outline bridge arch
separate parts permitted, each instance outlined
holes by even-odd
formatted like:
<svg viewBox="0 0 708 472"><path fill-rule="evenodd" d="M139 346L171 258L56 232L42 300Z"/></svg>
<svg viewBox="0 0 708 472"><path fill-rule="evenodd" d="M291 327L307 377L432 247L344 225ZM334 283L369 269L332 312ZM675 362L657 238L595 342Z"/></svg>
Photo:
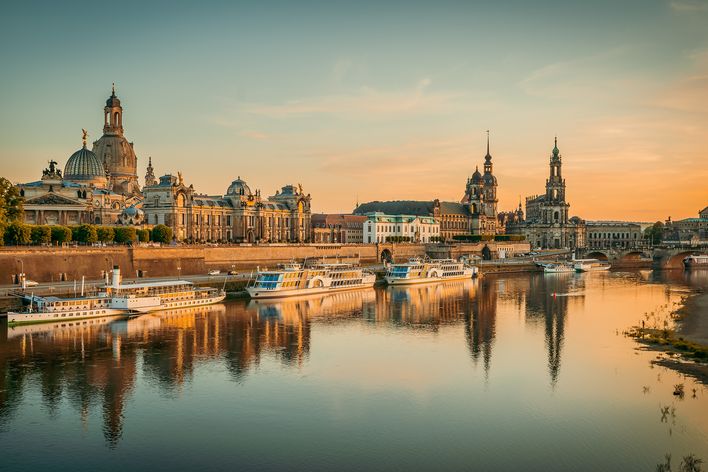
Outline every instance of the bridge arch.
<svg viewBox="0 0 708 472"><path fill-rule="evenodd" d="M589 259L595 259L603 261L608 261L609 257L608 256L605 252L596 250L588 253L587 253L585 257Z"/></svg>
<svg viewBox="0 0 708 472"><path fill-rule="evenodd" d="M393 262L393 255L390 249L387 248L382 250L380 254L381 262Z"/></svg>
<svg viewBox="0 0 708 472"><path fill-rule="evenodd" d="M664 264L664 269L684 269L683 259L693 254L701 254L701 251L691 250L686 250L670 256Z"/></svg>
<svg viewBox="0 0 708 472"><path fill-rule="evenodd" d="M635 251L630 251L626 253L621 256L620 260L625 261L638 261L642 258L644 254L642 251L637 250Z"/></svg>

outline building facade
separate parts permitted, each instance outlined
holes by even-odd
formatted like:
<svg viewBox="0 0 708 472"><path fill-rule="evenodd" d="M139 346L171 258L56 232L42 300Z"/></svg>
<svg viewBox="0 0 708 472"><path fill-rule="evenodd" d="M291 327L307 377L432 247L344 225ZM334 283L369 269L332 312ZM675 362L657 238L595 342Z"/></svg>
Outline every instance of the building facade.
<svg viewBox="0 0 708 472"><path fill-rule="evenodd" d="M354 214L361 215L377 212L389 215L406 215L422 217L432 217L439 224L440 232L439 236L442 240L451 241L455 236L470 235L496 235L499 231L497 216L497 180L493 173L492 157L490 152L488 135L487 144L487 152L484 159L484 174L480 173L478 167L471 177L467 179L464 194L459 202L447 202L436 199L431 201L377 201L365 203L359 206L354 210Z"/></svg>
<svg viewBox="0 0 708 472"><path fill-rule="evenodd" d="M180 173L176 176L169 174L163 176L153 185L146 185L143 189L144 197L142 209L148 225L164 224L172 229L175 240L193 242L283 243L290 242L309 242L311 233L311 196L305 194L300 186L287 185L270 197L263 199L259 190L252 192L249 186L240 177L233 181L224 196L210 196L197 193L192 186L184 183Z"/></svg>
<svg viewBox="0 0 708 472"><path fill-rule="evenodd" d="M586 221L586 247L590 249L621 249L640 248L645 246L642 229L639 223L616 221Z"/></svg>
<svg viewBox="0 0 708 472"><path fill-rule="evenodd" d="M665 223L664 230L664 240L669 241L694 244L708 242L708 206L702 210L698 212L698 218L687 218L680 220L672 220L668 218Z"/></svg>
<svg viewBox="0 0 708 472"><path fill-rule="evenodd" d="M556 138L549 162L549 176L546 182L546 190L544 194L526 197L526 211L525 220L507 225L507 232L514 234L523 234L534 248L568 248L572 249L585 247L585 222L577 217L569 217L570 204L566 200L566 182L562 175L562 157L558 148Z"/></svg>
<svg viewBox="0 0 708 472"><path fill-rule="evenodd" d="M312 232L311 241L315 243L361 244L364 240L363 235L363 227L367 217L362 215L342 214L313 214L311 218L311 224Z"/></svg>
<svg viewBox="0 0 708 472"><path fill-rule="evenodd" d="M378 212L373 212L366 215L367 220L364 224L363 237L365 243L379 243L398 240L404 242L427 243L437 241L440 236L440 227L438 222L432 216L400 215L389 215Z"/></svg>

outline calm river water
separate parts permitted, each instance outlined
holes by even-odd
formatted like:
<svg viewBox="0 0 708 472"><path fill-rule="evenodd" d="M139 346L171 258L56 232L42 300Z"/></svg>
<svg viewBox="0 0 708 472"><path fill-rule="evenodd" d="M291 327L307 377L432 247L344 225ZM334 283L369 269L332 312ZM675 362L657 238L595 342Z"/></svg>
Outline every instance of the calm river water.
<svg viewBox="0 0 708 472"><path fill-rule="evenodd" d="M489 276L480 280L401 288L385 288L275 303L235 300L209 308L166 312L128 320L101 320L77 326L0 327L0 469L7 470L462 470L541 470L546 471L653 470L667 452L676 462L690 452L708 462L708 389L692 379L650 363L658 353L642 350L621 332L643 319L652 323L697 285L708 286L708 275L614 272L610 273ZM685 383L685 398L673 396L674 384Z"/></svg>

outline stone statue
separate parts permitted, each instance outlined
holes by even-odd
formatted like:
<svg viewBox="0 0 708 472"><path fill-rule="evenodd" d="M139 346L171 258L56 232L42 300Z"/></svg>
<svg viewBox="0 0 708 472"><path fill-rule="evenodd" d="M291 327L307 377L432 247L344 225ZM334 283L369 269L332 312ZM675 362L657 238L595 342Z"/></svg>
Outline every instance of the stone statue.
<svg viewBox="0 0 708 472"><path fill-rule="evenodd" d="M184 185L183 178L183 177L180 171L177 172L178 176L178 184L180 185Z"/></svg>
<svg viewBox="0 0 708 472"><path fill-rule="evenodd" d="M87 142L88 132L84 129L82 127L82 136L83 146L86 147Z"/></svg>
<svg viewBox="0 0 708 472"><path fill-rule="evenodd" d="M299 194L303 194L303 188L301 184L300 183L296 184L298 185L298 192Z"/></svg>

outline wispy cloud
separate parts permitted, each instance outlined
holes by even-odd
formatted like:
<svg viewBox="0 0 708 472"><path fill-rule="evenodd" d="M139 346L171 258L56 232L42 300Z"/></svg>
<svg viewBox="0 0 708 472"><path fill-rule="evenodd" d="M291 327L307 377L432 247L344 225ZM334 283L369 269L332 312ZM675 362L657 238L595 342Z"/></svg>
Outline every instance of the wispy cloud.
<svg viewBox="0 0 708 472"><path fill-rule="evenodd" d="M241 108L246 113L274 118L285 118L298 116L321 115L352 116L388 116L406 114L424 113L428 114L449 112L457 108L459 101L464 94L460 92L448 91L428 91L432 81L428 78L421 78L414 87L398 91L383 91L367 87L359 89L356 93L346 94L326 95L293 100L280 104L246 104Z"/></svg>
<svg viewBox="0 0 708 472"><path fill-rule="evenodd" d="M669 5L670 5L671 9L677 12L685 13L704 12L708 11L708 3L699 1L671 1Z"/></svg>

